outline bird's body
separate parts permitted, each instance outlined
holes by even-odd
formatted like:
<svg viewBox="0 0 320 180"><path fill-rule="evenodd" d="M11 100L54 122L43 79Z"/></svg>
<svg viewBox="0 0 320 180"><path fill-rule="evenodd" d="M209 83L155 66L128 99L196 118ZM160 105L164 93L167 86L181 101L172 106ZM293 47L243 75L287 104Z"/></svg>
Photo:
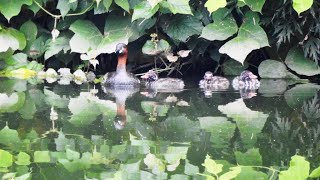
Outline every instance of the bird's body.
<svg viewBox="0 0 320 180"><path fill-rule="evenodd" d="M210 90L224 90L228 89L230 84L227 78L226 78L219 76L213 76L212 72L208 71L207 71L204 76L204 79L200 80L199 85L200 88Z"/></svg>
<svg viewBox="0 0 320 180"><path fill-rule="evenodd" d="M144 75L140 77L145 80L145 86L148 88L152 89L161 90L169 92L175 92L183 90L185 85L183 80L176 78L158 78L158 76L154 71L150 70Z"/></svg>
<svg viewBox="0 0 320 180"><path fill-rule="evenodd" d="M251 72L247 70L245 70L238 76L233 79L232 84L233 88L237 90L242 89L249 89L253 90L254 89L258 89L260 85L260 83L256 76Z"/></svg>
<svg viewBox="0 0 320 180"><path fill-rule="evenodd" d="M128 53L126 45L122 43L119 43L116 48L116 52L118 55L118 61L117 68L115 72L110 72L105 75L102 83L105 87L106 86L114 88L125 88L138 87L140 83L140 80L133 75L132 73L128 73L126 70L126 65Z"/></svg>

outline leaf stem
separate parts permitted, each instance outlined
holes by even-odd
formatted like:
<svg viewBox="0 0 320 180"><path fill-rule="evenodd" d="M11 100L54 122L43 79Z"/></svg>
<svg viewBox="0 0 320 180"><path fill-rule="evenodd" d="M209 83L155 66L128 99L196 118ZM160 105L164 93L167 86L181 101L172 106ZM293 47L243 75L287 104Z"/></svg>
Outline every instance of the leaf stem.
<svg viewBox="0 0 320 180"><path fill-rule="evenodd" d="M51 13L43 7L35 0L32 1L41 9L46 13L54 18L58 19L59 18L63 16L61 15L56 15ZM91 9L95 1L92 1L92 2L89 7L84 10L84 11L77 13L66 14L65 16L77 16L85 14L85 13Z"/></svg>
<svg viewBox="0 0 320 180"><path fill-rule="evenodd" d="M246 166L238 165L238 167L242 168L243 167L247 167L258 168L267 169L271 171L278 172L279 174L280 171L275 169L263 166Z"/></svg>

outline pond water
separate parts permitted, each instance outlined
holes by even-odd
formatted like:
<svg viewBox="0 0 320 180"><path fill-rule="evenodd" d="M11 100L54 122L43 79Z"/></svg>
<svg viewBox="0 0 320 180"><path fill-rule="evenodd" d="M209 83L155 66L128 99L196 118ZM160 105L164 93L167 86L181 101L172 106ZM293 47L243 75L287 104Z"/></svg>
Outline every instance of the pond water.
<svg viewBox="0 0 320 180"><path fill-rule="evenodd" d="M171 93L165 92L152 92L142 88L136 92L125 90L110 91L93 84L75 84L65 85L42 83L36 80L0 79L0 177L17 177L24 179L109 179L206 179L198 173L211 174L203 167L207 154L218 164L224 165L219 175L229 171L229 167L242 165L241 172L236 179L276 179L276 175L266 168L256 168L261 166L279 170L288 169L290 158L296 154L303 156L310 162L311 169L318 167L320 159L320 109L318 99L319 84L296 84L282 80L262 80L256 95L252 92L240 92L231 89L224 91L205 92L197 87L197 81L188 82L186 89L182 92Z"/></svg>

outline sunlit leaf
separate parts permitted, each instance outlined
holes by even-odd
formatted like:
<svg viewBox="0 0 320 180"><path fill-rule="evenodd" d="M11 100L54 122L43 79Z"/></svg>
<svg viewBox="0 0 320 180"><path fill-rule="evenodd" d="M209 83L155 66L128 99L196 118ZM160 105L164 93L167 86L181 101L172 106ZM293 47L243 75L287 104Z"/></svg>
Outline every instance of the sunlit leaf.
<svg viewBox="0 0 320 180"><path fill-rule="evenodd" d="M248 54L252 51L269 45L267 36L265 32L259 25L259 18L256 13L248 12L245 17L246 17L246 21L243 23L239 29L238 36L224 44L219 50L220 53L227 54L227 55L243 64Z"/></svg>
<svg viewBox="0 0 320 180"><path fill-rule="evenodd" d="M25 5L30 5L32 4L32 0L3 0L1 1L0 2L0 10L1 14L3 14L8 21L14 16L18 15L20 12L22 5L27 4Z"/></svg>
<svg viewBox="0 0 320 180"><path fill-rule="evenodd" d="M169 164L173 164L180 160L181 159L186 159L187 154L189 147L185 146L170 146L167 148L167 152L164 155L164 156L166 160Z"/></svg>
<svg viewBox="0 0 320 180"><path fill-rule="evenodd" d="M213 41L216 40L224 40L230 37L238 31L238 27L234 19L231 14L225 17L226 13L227 13L228 9L222 8L213 13L213 16L214 22L209 24L203 28L202 33L200 37Z"/></svg>
<svg viewBox="0 0 320 180"><path fill-rule="evenodd" d="M0 149L0 167L8 167L12 166L13 162L13 157L11 153L10 155L10 152Z"/></svg>
<svg viewBox="0 0 320 180"><path fill-rule="evenodd" d="M317 178L320 177L320 167L319 167L315 169L314 169L309 176L309 177L313 178Z"/></svg>
<svg viewBox="0 0 320 180"><path fill-rule="evenodd" d="M13 50L18 50L16 49L22 50L25 48L26 44L26 40L24 34L17 30L12 28L10 28L6 29L0 30L0 52L4 52L8 50L10 48Z"/></svg>
<svg viewBox="0 0 320 180"><path fill-rule="evenodd" d="M161 19L163 20L161 24L161 25L163 29L169 36L175 40L183 41L183 42L187 41L188 38L193 35L198 35L201 33L203 26L201 21L195 17L194 16L184 15L176 15L171 17L162 16L167 19Z"/></svg>
<svg viewBox="0 0 320 180"><path fill-rule="evenodd" d="M158 11L159 7L157 4L155 7L152 7L147 1L143 1L140 3L136 6L135 5L134 11L132 17L132 21L142 18L144 19L148 19L150 18Z"/></svg>
<svg viewBox="0 0 320 180"><path fill-rule="evenodd" d="M71 38L70 43L71 50L72 52L85 53L91 48L91 49L95 49L100 43L103 38L102 34L101 33L97 27L90 21L86 20L77 20L77 21L72 24L71 23L70 30L71 30L76 34Z"/></svg>
<svg viewBox="0 0 320 180"><path fill-rule="evenodd" d="M205 2L205 7L207 8L210 13L211 13L219 9L220 8L222 8L226 6L227 4L226 0L207 0L206 4Z"/></svg>
<svg viewBox="0 0 320 180"><path fill-rule="evenodd" d="M167 55L166 53L166 58L167 58L169 62L176 62L177 61L179 57L174 55L172 54L174 53L168 53Z"/></svg>
<svg viewBox="0 0 320 180"><path fill-rule="evenodd" d="M153 8L161 2L164 0L147 0L148 2L151 6Z"/></svg>
<svg viewBox="0 0 320 180"><path fill-rule="evenodd" d="M206 171L215 175L220 174L218 173L222 172L222 168L223 166L222 164L218 164L212 159L211 158L209 155L207 155L205 160L203 164L201 164L205 167Z"/></svg>
<svg viewBox="0 0 320 180"><path fill-rule="evenodd" d="M291 180L289 179L302 180L307 179L309 175L310 165L311 164L307 161L306 161L304 157L297 155L291 157L290 165L289 169L285 171L281 171L279 174L279 180Z"/></svg>
<svg viewBox="0 0 320 180"><path fill-rule="evenodd" d="M106 11L109 11L109 9L112 3L112 0L103 0L103 4L106 9Z"/></svg>
<svg viewBox="0 0 320 180"><path fill-rule="evenodd" d="M30 162L30 157L27 153L23 152L19 152L19 154L17 156L17 160L15 162L16 164L21 165L28 165L32 162Z"/></svg>
<svg viewBox="0 0 320 180"><path fill-rule="evenodd" d="M46 163L50 162L50 158L49 151L35 151L34 154L34 162L39 163Z"/></svg>
<svg viewBox="0 0 320 180"><path fill-rule="evenodd" d="M312 4L313 4L313 0L293 0L293 9L299 14L311 8Z"/></svg>
<svg viewBox="0 0 320 180"><path fill-rule="evenodd" d="M129 12L129 4L128 0L114 0L115 3L123 9L128 12Z"/></svg>
<svg viewBox="0 0 320 180"><path fill-rule="evenodd" d="M193 14L189 5L189 0L167 0L167 5L170 10L173 14L178 14L176 13L183 14L191 14L191 15Z"/></svg>
<svg viewBox="0 0 320 180"><path fill-rule="evenodd" d="M312 76L319 74L320 74L320 69L318 65L313 61L307 58L305 58L302 50L298 48L292 48L288 53L286 58L285 61L286 65L292 70L301 75Z"/></svg>
<svg viewBox="0 0 320 180"><path fill-rule="evenodd" d="M220 176L219 177L220 180L229 180L233 179L238 176L239 173L241 173L241 167L231 167L233 168L229 168L232 170L225 173Z"/></svg>
<svg viewBox="0 0 320 180"><path fill-rule="evenodd" d="M145 158L144 157L144 162L147 166L150 170L151 169L154 174L160 174L160 173L165 171L165 164L153 154L147 154Z"/></svg>

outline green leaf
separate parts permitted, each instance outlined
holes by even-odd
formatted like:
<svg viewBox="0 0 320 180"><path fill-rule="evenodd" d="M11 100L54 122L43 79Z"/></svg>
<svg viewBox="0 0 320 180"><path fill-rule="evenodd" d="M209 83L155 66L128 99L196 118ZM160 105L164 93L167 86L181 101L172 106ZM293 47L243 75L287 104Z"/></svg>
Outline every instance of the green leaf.
<svg viewBox="0 0 320 180"><path fill-rule="evenodd" d="M229 168L232 170L223 174L219 177L219 180L229 180L233 179L238 176L239 173L240 175L241 171L241 167L231 167L233 168Z"/></svg>
<svg viewBox="0 0 320 180"><path fill-rule="evenodd" d="M218 173L222 172L222 169L223 165L221 164L217 164L215 161L211 159L209 155L207 155L205 160L203 164L201 164L205 167L206 171L215 175L220 174Z"/></svg>
<svg viewBox="0 0 320 180"><path fill-rule="evenodd" d="M5 30L5 29L0 30L0 52L5 52L9 50L10 47L12 50L16 50L18 49L22 50L25 48L26 44L26 40L24 34L12 28L8 28L8 29Z"/></svg>
<svg viewBox="0 0 320 180"><path fill-rule="evenodd" d="M32 41L34 41L36 39L38 31L36 24L34 23L30 20L28 21L27 21L20 27L20 31L25 35L27 42Z"/></svg>
<svg viewBox="0 0 320 180"><path fill-rule="evenodd" d="M313 4L313 0L293 0L293 8L300 16L300 12L301 13L311 8L312 4Z"/></svg>
<svg viewBox="0 0 320 180"><path fill-rule="evenodd" d="M69 1L70 0L59 0L57 5L57 9L59 9L62 16L63 17L65 17L66 13L67 15L70 10L71 8Z"/></svg>
<svg viewBox="0 0 320 180"><path fill-rule="evenodd" d="M109 9L112 3L112 0L103 0L103 4L106 9L106 11L109 11Z"/></svg>
<svg viewBox="0 0 320 180"><path fill-rule="evenodd" d="M29 57L34 58L38 58L42 56L42 55L45 51L47 44L46 44L48 37L48 36L43 35L39 37L31 43L30 49L28 55Z"/></svg>
<svg viewBox="0 0 320 180"><path fill-rule="evenodd" d="M33 2L32 4L27 7L32 11L33 11L34 15L35 14L40 10L40 7L37 5L35 5L37 4ZM42 6L43 5L45 1L48 1L46 0L33 0L37 2Z"/></svg>
<svg viewBox="0 0 320 180"><path fill-rule="evenodd" d="M282 62L274 60L264 60L259 66L258 68L259 74L261 78L286 78L288 72L286 66Z"/></svg>
<svg viewBox="0 0 320 180"><path fill-rule="evenodd" d="M0 112L14 112L19 110L20 109L21 109L25 102L25 94L22 92L16 92L18 93L13 93L9 95L8 95L4 93L0 93L0 102L6 102L1 104L0 105Z"/></svg>
<svg viewBox="0 0 320 180"><path fill-rule="evenodd" d="M142 18L144 19L148 19L152 17L158 10L159 9L159 5L157 5L153 7L146 1L142 1L141 3L136 6L135 5L134 11L132 17L132 21Z"/></svg>
<svg viewBox="0 0 320 180"><path fill-rule="evenodd" d="M16 54L15 54L11 56L7 59L5 60L7 64L14 68L15 69L19 68L20 67L24 66L28 63L27 59L27 55L23 53L18 53Z"/></svg>
<svg viewBox="0 0 320 180"><path fill-rule="evenodd" d="M156 42L154 42L150 40L147 41L142 48L142 52L145 54L152 55L156 55L170 50L170 46L168 42L162 39L160 41Z"/></svg>
<svg viewBox="0 0 320 180"><path fill-rule="evenodd" d="M1 168L6 167L4 168L12 166L13 162L13 157L11 153L10 155L10 152L0 149L0 166Z"/></svg>
<svg viewBox="0 0 320 180"><path fill-rule="evenodd" d="M319 74L320 74L320 69L316 63L307 58L305 58L302 50L298 48L293 48L291 49L290 49L285 60L286 65L292 70L301 75L312 76Z"/></svg>
<svg viewBox="0 0 320 180"><path fill-rule="evenodd" d="M246 69L248 68L248 63L245 62L244 64L239 63L239 62L232 59L230 59L223 63L222 68L225 76L226 75L237 76Z"/></svg>
<svg viewBox="0 0 320 180"><path fill-rule="evenodd" d="M70 38L66 36L60 36L54 41L52 41L52 39L47 40L50 41L47 43L48 45L46 49L45 55L44 56L45 60L48 59L54 55L58 54L59 52L63 50L65 54L66 53L71 49L69 44Z"/></svg>
<svg viewBox="0 0 320 180"><path fill-rule="evenodd" d="M301 156L296 155L292 157L291 158L290 165L289 169L285 171L281 171L279 174L279 180L289 180L293 179L298 180L303 180L308 178L309 174L310 167L310 163L309 162L305 160L305 158Z"/></svg>
<svg viewBox="0 0 320 180"><path fill-rule="evenodd" d="M265 2L265 0L239 0L238 2L239 4L239 2L242 3L243 3L249 6L252 11L259 12L261 13L263 6ZM242 6L241 4L239 5Z"/></svg>
<svg viewBox="0 0 320 180"><path fill-rule="evenodd" d="M239 29L239 32L237 37L229 41L222 46L219 50L220 53L227 54L227 55L243 64L248 54L253 50L261 48L269 45L267 36L265 32L259 25L259 16L255 13L251 12L247 12L245 16L246 19Z"/></svg>
<svg viewBox="0 0 320 180"><path fill-rule="evenodd" d="M21 165L30 165L31 161L30 163L30 157L27 153L23 152L19 152L19 154L17 156L17 161L15 161L16 164Z"/></svg>
<svg viewBox="0 0 320 180"><path fill-rule="evenodd" d="M215 40L224 40L230 37L236 33L237 33L238 29L238 27L234 19L231 14L225 17L225 13L226 14L228 10L224 8L222 9L220 9L213 13L213 15L214 23L211 23L204 27L202 31L202 33L200 37L204 38L208 40L214 41Z"/></svg>
<svg viewBox="0 0 320 180"><path fill-rule="evenodd" d="M50 162L50 158L49 151L35 151L34 154L34 162L39 163L46 163Z"/></svg>
<svg viewBox="0 0 320 180"><path fill-rule="evenodd" d="M205 7L209 10L208 11L211 13L219 9L220 8L222 8L226 6L227 4L226 0L209 0L205 3Z"/></svg>
<svg viewBox="0 0 320 180"><path fill-rule="evenodd" d="M1 0L0 3L0 10L1 14L3 14L8 21L14 16L18 15L20 12L21 8L23 4L31 5L32 4L32 0Z"/></svg>
<svg viewBox="0 0 320 180"><path fill-rule="evenodd" d="M175 14L179 13L180 14L188 14L192 15L193 14L189 5L189 0L167 0L166 4L172 13ZM164 0L163 2L165 2Z"/></svg>
<svg viewBox="0 0 320 180"><path fill-rule="evenodd" d="M128 1L129 0L114 0L115 3L123 9L128 12L129 12L129 6L130 8Z"/></svg>
<svg viewBox="0 0 320 180"><path fill-rule="evenodd" d="M198 35L202 32L203 26L200 20L193 16L185 15L176 15L174 16L169 17L165 16L162 16L164 20L161 23L162 28L169 36L175 40L186 42L189 37L193 35Z"/></svg>
<svg viewBox="0 0 320 180"><path fill-rule="evenodd" d="M317 178L320 177L320 167L319 167L315 169L314 169L309 176L309 177L313 178Z"/></svg>
<svg viewBox="0 0 320 180"><path fill-rule="evenodd" d="M71 38L70 43L71 51L73 52L82 53L86 53L91 47L91 49L95 49L100 43L103 38L102 34L101 33L97 27L90 21L86 20L77 20L77 21L73 23L70 27L70 31L71 30L76 34Z"/></svg>

